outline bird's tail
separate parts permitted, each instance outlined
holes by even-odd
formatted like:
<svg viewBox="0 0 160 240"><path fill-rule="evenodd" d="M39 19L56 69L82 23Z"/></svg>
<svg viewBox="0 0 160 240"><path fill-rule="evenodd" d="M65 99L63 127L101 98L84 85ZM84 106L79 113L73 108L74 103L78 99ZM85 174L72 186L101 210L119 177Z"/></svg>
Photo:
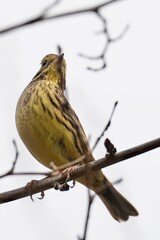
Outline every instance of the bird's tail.
<svg viewBox="0 0 160 240"><path fill-rule="evenodd" d="M96 191L97 194L103 202L107 208L114 219L120 222L121 221L127 221L130 215L131 216L137 216L138 214L138 212L133 205L116 190L110 182L106 179L102 189L98 191Z"/></svg>

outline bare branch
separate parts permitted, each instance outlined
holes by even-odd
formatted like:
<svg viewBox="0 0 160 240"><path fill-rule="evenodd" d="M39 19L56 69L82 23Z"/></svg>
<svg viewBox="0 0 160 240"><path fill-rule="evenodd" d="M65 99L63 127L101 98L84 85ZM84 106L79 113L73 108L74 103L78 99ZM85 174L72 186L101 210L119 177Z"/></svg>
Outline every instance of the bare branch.
<svg viewBox="0 0 160 240"><path fill-rule="evenodd" d="M97 60L101 60L102 63L100 67L96 68L91 67L87 67L87 69L95 72L99 71L107 67L106 56L106 54L110 44L116 41L117 41L122 38L127 31L129 27L128 24L121 33L117 37L113 38L112 39L109 33L106 19L102 16L98 10L96 13L97 17L101 20L103 28L101 32L100 30L100 33L104 34L105 37L105 41L104 46L101 53L97 56L88 56L84 54L80 53L79 52L79 56L80 56L87 59L97 61Z"/></svg>
<svg viewBox="0 0 160 240"><path fill-rule="evenodd" d="M18 158L19 154L17 145L15 140L12 141L15 149L15 158L10 169L8 169L10 170L5 173L6 174L0 175L0 178L3 178L10 175L14 175L13 174Z"/></svg>
<svg viewBox="0 0 160 240"><path fill-rule="evenodd" d="M140 145L123 151L116 154L112 156L108 155L104 158L98 159L100 160L90 162L81 166L76 168L75 171L71 172L69 177L66 181L70 181L79 177L85 174L86 173L86 169L90 171L95 171L102 168L106 167L136 156L152 150L156 148L160 147L160 138L148 142ZM65 182L66 178L67 177L63 174L59 174L59 175L38 181L36 185L32 187L32 194L40 193L44 191L54 187L57 182L60 183ZM30 195L27 188L26 187L22 187L17 189L6 192L1 193L0 196L0 204L26 197Z"/></svg>
<svg viewBox="0 0 160 240"><path fill-rule="evenodd" d="M102 61L102 65L101 66L97 68L87 67L88 70L91 70L97 72L95 71L99 71L105 68L107 65L105 57L107 50L111 41L108 30L107 26L107 22L106 20L99 11L99 9L95 11L95 12L97 16L101 21L102 22L103 30L99 32L102 33L103 33L105 37L105 42L104 47L102 51L102 53L97 56L88 56L84 54L79 54L79 56L83 57L90 60L100 60Z"/></svg>
<svg viewBox="0 0 160 240"><path fill-rule="evenodd" d="M89 189L88 194L88 204L86 218L85 222L84 229L83 237L78 236L78 240L86 240L87 233L89 220L90 216L90 215L92 204L94 200L96 195L95 194L91 194L91 192Z"/></svg>
<svg viewBox="0 0 160 240"><path fill-rule="evenodd" d="M107 123L107 124L104 129L100 135L96 140L95 143L92 148L92 151L95 149L101 139L104 135L105 133L108 129L110 127L112 118L118 103L118 102L117 100L114 104L110 117Z"/></svg>
<svg viewBox="0 0 160 240"><path fill-rule="evenodd" d="M61 0L55 0L54 2L45 8L43 10L38 16L34 17L29 20L22 23L5 28L0 30L0 34L3 34L11 31L17 29L33 24L49 20L54 20L59 18L71 16L81 14L89 13L94 13L102 23L102 30L99 32L105 35L105 41L104 46L101 53L97 56L88 56L84 54L80 54L78 55L87 59L96 61L100 59L102 63L100 67L96 68L91 67L87 67L88 70L97 71L99 71L107 67L106 58L106 56L107 50L110 44L111 43L119 39L123 36L126 31L124 31L116 38L111 38L108 30L106 18L100 13L101 8L103 8L111 4L120 1L118 0L110 0L92 7L80 9L81 10L70 11L58 14L55 14L51 16L48 14L50 10L58 4L59 4ZM58 51L61 52L61 48L59 48Z"/></svg>
<svg viewBox="0 0 160 240"><path fill-rule="evenodd" d="M52 15L53 16L48 16L46 15L51 8L54 8L52 7L56 5L55 4L50 5L43 10L42 13L40 13L38 17L34 17L29 20L19 24L16 24L7 28L2 29L0 30L0 34L3 34L8 32L11 31L18 29L25 26L40 22L49 20L53 20L59 18L71 16L79 14L82 14L91 12L95 12L99 10L101 8L109 5L116 2L121 1L119 0L108 0L110 1L105 1L104 3L96 5L96 6L88 8L81 9L76 11L70 11L58 14ZM58 2L60 1L55 1Z"/></svg>

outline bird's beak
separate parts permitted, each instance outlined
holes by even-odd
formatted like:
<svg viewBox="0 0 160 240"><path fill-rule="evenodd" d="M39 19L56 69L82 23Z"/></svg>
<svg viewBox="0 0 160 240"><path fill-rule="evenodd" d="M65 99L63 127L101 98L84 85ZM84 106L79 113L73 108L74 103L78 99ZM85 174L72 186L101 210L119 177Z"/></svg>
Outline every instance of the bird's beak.
<svg viewBox="0 0 160 240"><path fill-rule="evenodd" d="M61 53L63 54L58 55L57 60L58 61L62 61L63 59L64 53Z"/></svg>
<svg viewBox="0 0 160 240"><path fill-rule="evenodd" d="M54 61L54 64L58 65L57 66L57 67L61 67L64 59L63 60L64 53L63 53L59 55L58 55Z"/></svg>

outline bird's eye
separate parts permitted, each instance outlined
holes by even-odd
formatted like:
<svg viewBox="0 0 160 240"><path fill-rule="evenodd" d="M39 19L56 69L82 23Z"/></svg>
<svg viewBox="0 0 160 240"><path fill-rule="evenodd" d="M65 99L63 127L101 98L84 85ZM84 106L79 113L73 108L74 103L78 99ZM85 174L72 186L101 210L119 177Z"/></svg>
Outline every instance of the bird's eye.
<svg viewBox="0 0 160 240"><path fill-rule="evenodd" d="M45 60L41 63L42 67L43 67L47 65L47 60Z"/></svg>

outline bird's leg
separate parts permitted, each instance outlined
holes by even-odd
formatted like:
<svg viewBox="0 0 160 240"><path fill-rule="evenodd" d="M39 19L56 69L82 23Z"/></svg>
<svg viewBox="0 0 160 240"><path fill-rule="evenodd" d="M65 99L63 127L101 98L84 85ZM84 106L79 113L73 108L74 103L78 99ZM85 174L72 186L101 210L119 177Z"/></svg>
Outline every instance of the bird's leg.
<svg viewBox="0 0 160 240"><path fill-rule="evenodd" d="M61 173L63 175L67 174L66 177L65 181L63 183L59 183L57 182L55 186L56 191L57 190L59 189L61 191L66 191L70 189L68 188L73 188L75 185L76 181L74 180L73 179L72 184L71 186L67 184L67 182L70 178L70 174L73 173L77 165L82 164L84 162L85 158L85 156L84 155L79 158L73 161L58 167L53 163L55 162L51 162L50 165L51 170L52 168L52 172L48 175L51 176L55 176Z"/></svg>
<svg viewBox="0 0 160 240"><path fill-rule="evenodd" d="M66 184L67 182L70 178L70 174L74 172L76 168L75 166L71 166L67 168L62 172L62 175L67 174L65 181ZM68 187L73 188L75 186L76 182L76 181L74 178L72 181L72 185Z"/></svg>

